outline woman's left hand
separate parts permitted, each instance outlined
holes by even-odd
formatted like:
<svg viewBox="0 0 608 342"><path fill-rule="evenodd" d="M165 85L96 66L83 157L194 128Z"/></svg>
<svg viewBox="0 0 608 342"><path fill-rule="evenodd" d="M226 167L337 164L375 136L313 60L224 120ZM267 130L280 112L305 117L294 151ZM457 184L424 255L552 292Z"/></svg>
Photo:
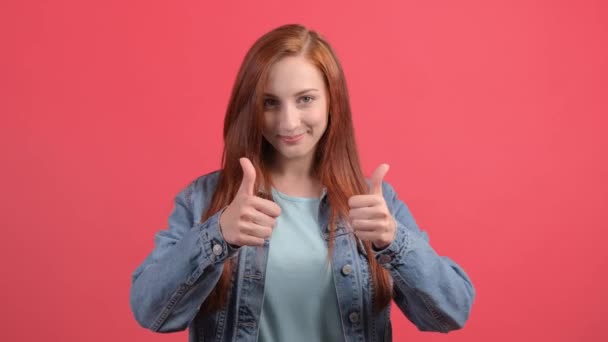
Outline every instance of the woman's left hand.
<svg viewBox="0 0 608 342"><path fill-rule="evenodd" d="M396 224L395 220L389 210L383 196L382 187L382 181L389 168L389 164L381 164L374 172L370 179L370 190L369 194L361 195L357 195L350 197L348 203L350 208L349 215L349 222L356 236L362 240L367 241L371 241L376 249L382 249L388 246L395 239Z"/></svg>

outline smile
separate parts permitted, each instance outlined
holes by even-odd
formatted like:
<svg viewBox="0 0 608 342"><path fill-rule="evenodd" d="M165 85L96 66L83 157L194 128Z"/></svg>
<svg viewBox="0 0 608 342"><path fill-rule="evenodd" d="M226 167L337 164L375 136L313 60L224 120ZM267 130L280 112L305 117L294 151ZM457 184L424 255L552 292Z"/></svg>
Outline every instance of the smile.
<svg viewBox="0 0 608 342"><path fill-rule="evenodd" d="M288 143L293 143L297 142L303 138L304 134L299 134L301 135L289 136L283 136L279 135L280 138L283 142Z"/></svg>

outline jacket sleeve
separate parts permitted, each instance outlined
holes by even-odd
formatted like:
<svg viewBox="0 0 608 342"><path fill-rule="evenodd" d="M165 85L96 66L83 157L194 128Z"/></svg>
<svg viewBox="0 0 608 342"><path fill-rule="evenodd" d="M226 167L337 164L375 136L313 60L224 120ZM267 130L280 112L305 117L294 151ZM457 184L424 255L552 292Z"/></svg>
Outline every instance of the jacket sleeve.
<svg viewBox="0 0 608 342"><path fill-rule="evenodd" d="M219 220L222 210L209 217L205 222L201 223L193 217L192 202L192 194L197 183L195 180L176 195L174 202L174 207L168 219L168 229L157 232L154 239L155 245L152 251L132 274L130 294L130 306L137 322L143 327L156 332L169 332L185 330L198 312L201 305L218 282L223 270L223 261L237 253L235 249L228 247L221 234Z"/></svg>
<svg viewBox="0 0 608 342"><path fill-rule="evenodd" d="M396 222L396 235L394 241L387 247L379 251L374 251L376 259L383 267L389 271L393 281L393 299L404 315L422 331L434 331L446 333L463 327L468 318L475 295L475 290L469 278L462 268L447 257L438 255L430 245L428 235L419 229L406 204L400 200L391 185L384 181L383 186L384 199Z"/></svg>

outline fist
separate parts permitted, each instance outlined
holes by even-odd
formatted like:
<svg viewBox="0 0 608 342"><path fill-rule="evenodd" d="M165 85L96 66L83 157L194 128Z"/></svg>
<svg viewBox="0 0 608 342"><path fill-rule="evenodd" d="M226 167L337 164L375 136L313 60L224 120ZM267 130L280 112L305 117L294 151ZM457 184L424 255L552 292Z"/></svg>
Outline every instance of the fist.
<svg viewBox="0 0 608 342"><path fill-rule="evenodd" d="M256 172L250 160L246 158L240 158L240 162L243 172L243 177L242 181L235 197L231 203L222 213L220 217L220 228L225 241L230 244L238 246L263 246L264 240L270 237L278 216L280 215L281 209L277 204L269 200L258 197L254 195L254 188Z"/></svg>
<svg viewBox="0 0 608 342"><path fill-rule="evenodd" d="M382 187L382 181L389 169L389 164L381 164L374 172L370 179L369 193L350 197L348 203L350 207L348 221L355 234L360 240L372 242L376 249L382 249L388 246L395 238L396 223L388 208L383 196Z"/></svg>

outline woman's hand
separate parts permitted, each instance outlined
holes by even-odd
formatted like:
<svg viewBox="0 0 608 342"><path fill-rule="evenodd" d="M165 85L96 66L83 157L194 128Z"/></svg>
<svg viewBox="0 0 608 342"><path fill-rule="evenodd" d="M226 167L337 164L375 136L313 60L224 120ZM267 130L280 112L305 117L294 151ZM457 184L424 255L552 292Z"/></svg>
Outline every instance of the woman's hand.
<svg viewBox="0 0 608 342"><path fill-rule="evenodd" d="M243 178L241 184L237 193L231 204L224 210L220 217L220 228L225 241L230 244L238 246L262 246L265 239L270 237L277 218L281 212L280 208L275 202L258 197L254 193L254 188L256 172L251 162L248 158L240 158L240 162L243 172Z"/></svg>
<svg viewBox="0 0 608 342"><path fill-rule="evenodd" d="M349 222L356 236L364 241L371 241L376 249L382 249L388 246L395 239L396 223L385 202L382 191L382 181L389 168L389 164L381 164L374 172L370 179L370 190L369 194L363 195L357 195L350 197L348 203L350 208L349 215Z"/></svg>

